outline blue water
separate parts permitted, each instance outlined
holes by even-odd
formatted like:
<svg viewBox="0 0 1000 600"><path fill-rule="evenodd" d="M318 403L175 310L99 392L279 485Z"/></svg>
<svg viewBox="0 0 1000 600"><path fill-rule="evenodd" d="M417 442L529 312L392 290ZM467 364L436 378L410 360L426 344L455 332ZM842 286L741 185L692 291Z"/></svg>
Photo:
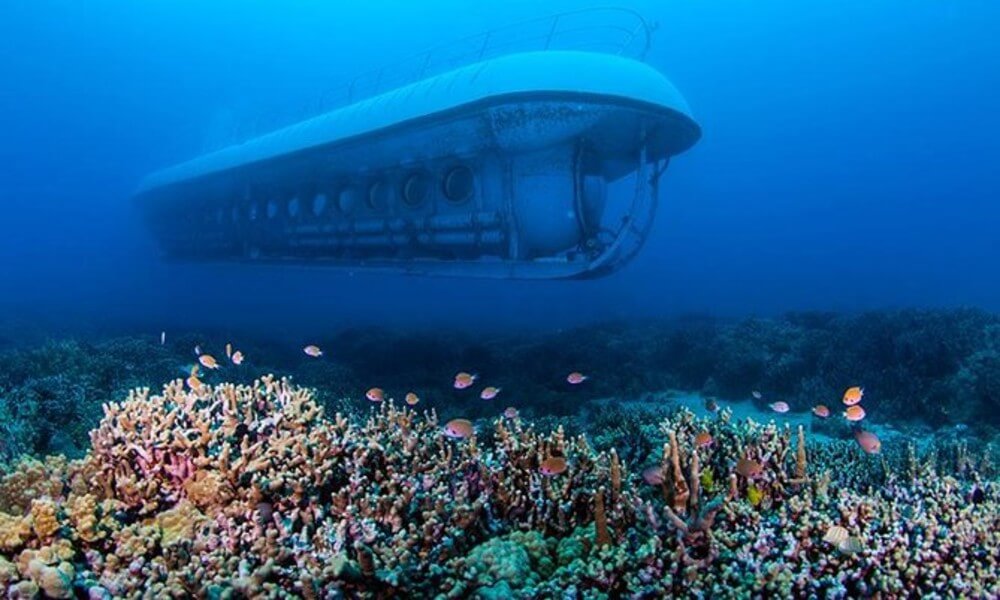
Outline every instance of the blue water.
<svg viewBox="0 0 1000 600"><path fill-rule="evenodd" d="M590 282L519 282L408 278L307 270L162 264L128 197L144 173L198 154L215 143L228 122L307 103L329 86L394 57L500 24L582 6L579 2L513 2L487 9L458 2L289 3L38 1L0 5L0 317L65 328L137 324L155 331L172 326L252 327L264 331L302 331L361 324L547 329L632 315L665 316L694 312L728 315L771 314L794 309L852 310L904 306L973 306L1000 311L1000 245L995 242L1000 209L1000 118L995 99L1000 83L1000 4L984 0L849 2L635 2L628 4L659 25L648 61L666 73L686 97L705 132L701 143L673 161L666 177L662 207L647 247L623 272Z"/></svg>

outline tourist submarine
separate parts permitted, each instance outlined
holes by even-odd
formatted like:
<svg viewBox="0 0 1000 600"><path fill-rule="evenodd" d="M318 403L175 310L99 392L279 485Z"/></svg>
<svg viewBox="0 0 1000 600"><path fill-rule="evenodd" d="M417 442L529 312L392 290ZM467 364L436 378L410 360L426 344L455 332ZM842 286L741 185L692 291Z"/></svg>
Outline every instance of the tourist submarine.
<svg viewBox="0 0 1000 600"><path fill-rule="evenodd" d="M663 74L641 60L608 53L570 50L537 50L496 56L402 85L146 176L135 195L142 214L166 257L188 261L223 261L256 264L289 264L425 275L519 279L596 278L616 271L638 252L649 234L657 204L660 178L671 158L696 144L701 132L681 94ZM608 186L623 179L627 193L608 194Z"/></svg>

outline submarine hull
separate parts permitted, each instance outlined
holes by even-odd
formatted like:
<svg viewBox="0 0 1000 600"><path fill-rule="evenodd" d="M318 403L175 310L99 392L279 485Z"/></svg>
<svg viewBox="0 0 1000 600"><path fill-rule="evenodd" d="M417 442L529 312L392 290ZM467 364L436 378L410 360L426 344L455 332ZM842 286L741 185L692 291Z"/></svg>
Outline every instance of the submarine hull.
<svg viewBox="0 0 1000 600"><path fill-rule="evenodd" d="M189 162L151 176L136 195L148 223L167 257L183 260L298 264L436 275L511 278L592 277L611 272L629 258L643 239L620 240L644 235L655 208L656 178L668 159L693 144L701 133L681 101L672 105L658 97L534 85L500 86L497 78L482 80L496 65L471 66L471 77L440 76ZM623 222L605 223L608 183L634 176L638 190ZM405 106L412 112L392 120L392 105ZM427 110L431 95L446 99L437 110ZM479 92L463 101L460 83Z"/></svg>

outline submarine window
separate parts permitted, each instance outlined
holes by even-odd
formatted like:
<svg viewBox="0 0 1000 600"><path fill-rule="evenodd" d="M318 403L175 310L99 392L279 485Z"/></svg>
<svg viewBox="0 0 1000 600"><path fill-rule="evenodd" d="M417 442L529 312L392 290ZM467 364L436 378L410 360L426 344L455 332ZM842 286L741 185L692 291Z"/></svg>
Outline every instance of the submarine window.
<svg viewBox="0 0 1000 600"><path fill-rule="evenodd" d="M338 210L344 214L352 214L360 199L360 191L356 188L350 187L346 187L339 192L337 203Z"/></svg>
<svg viewBox="0 0 1000 600"><path fill-rule="evenodd" d="M474 175L471 169L465 166L457 166L448 171L443 181L443 190L446 197L451 201L455 203L460 203L466 201L473 195L474 187Z"/></svg>
<svg viewBox="0 0 1000 600"><path fill-rule="evenodd" d="M428 176L423 173L413 173L406 180L403 189L403 198L405 203L411 207L416 207L424 203L430 195L430 182Z"/></svg>
<svg viewBox="0 0 1000 600"><path fill-rule="evenodd" d="M301 206L300 200L297 195L288 201L287 210L290 217L295 218L299 215Z"/></svg>
<svg viewBox="0 0 1000 600"><path fill-rule="evenodd" d="M372 183L369 189L368 200L369 207L378 211L384 211L388 208L391 189L384 181L379 180Z"/></svg>
<svg viewBox="0 0 1000 600"><path fill-rule="evenodd" d="M319 193L314 196L312 203L312 213L314 217L321 217L325 211L328 203L328 199L326 193Z"/></svg>

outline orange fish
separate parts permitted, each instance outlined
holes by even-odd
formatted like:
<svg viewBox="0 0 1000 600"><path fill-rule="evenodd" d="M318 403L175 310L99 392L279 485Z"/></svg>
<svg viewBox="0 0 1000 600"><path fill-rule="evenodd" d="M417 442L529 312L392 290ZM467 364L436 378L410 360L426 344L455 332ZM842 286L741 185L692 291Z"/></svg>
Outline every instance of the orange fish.
<svg viewBox="0 0 1000 600"><path fill-rule="evenodd" d="M539 471L542 475L549 476L559 475L567 470L568 466L566 459L564 457L552 456L542 461L539 467Z"/></svg>
<svg viewBox="0 0 1000 600"><path fill-rule="evenodd" d="M642 472L642 477L645 482L650 485L661 485L665 480L664 474L662 468L659 466L652 466L645 468Z"/></svg>
<svg viewBox="0 0 1000 600"><path fill-rule="evenodd" d="M198 358L202 366L209 369L218 369L219 365L214 357L208 354L201 354Z"/></svg>
<svg viewBox="0 0 1000 600"><path fill-rule="evenodd" d="M831 413L828 407L824 405L820 404L813 407L812 411L815 416L822 418L828 418Z"/></svg>
<svg viewBox="0 0 1000 600"><path fill-rule="evenodd" d="M580 384L588 379L589 377L579 372L572 372L567 376L566 381L571 384L574 385Z"/></svg>
<svg viewBox="0 0 1000 600"><path fill-rule="evenodd" d="M311 357L317 358L323 355L323 353L319 347L315 345L308 345L303 348L304 353Z"/></svg>
<svg viewBox="0 0 1000 600"><path fill-rule="evenodd" d="M203 384L202 383L197 376L192 374L191 376L187 378L186 382L188 386L191 390L197 391Z"/></svg>
<svg viewBox="0 0 1000 600"><path fill-rule="evenodd" d="M478 376L474 374L470 374L466 372L461 372L456 374L454 380L453 385L455 389L466 389L474 384Z"/></svg>
<svg viewBox="0 0 1000 600"><path fill-rule="evenodd" d="M408 405L413 406L419 403L420 399L416 393L412 392L408 392L405 397L405 401Z"/></svg>
<svg viewBox="0 0 1000 600"><path fill-rule="evenodd" d="M376 402L382 402L384 399L384 392L381 388L373 387L366 392L366 397L369 401Z"/></svg>
<svg viewBox="0 0 1000 600"><path fill-rule="evenodd" d="M453 419L444 426L444 433L447 437L459 439L463 439L471 437L474 432L474 428L472 422L466 419Z"/></svg>
<svg viewBox="0 0 1000 600"><path fill-rule="evenodd" d="M843 416L849 421L855 422L860 421L865 418L866 414L863 408L859 405L851 405L843 412Z"/></svg>
<svg viewBox="0 0 1000 600"><path fill-rule="evenodd" d="M748 478L752 478L761 474L763 470L763 466L759 462L744 458L740 458L737 463L735 470L739 475Z"/></svg>
<svg viewBox="0 0 1000 600"><path fill-rule="evenodd" d="M226 354L227 358L231 359L232 355L233 352L231 343L227 343L225 347Z"/></svg>
<svg viewBox="0 0 1000 600"><path fill-rule="evenodd" d="M244 361L244 356L241 351L237 350L231 356L231 360L235 365L239 365Z"/></svg>
<svg viewBox="0 0 1000 600"><path fill-rule="evenodd" d="M862 387L854 386L846 390L843 396L843 403L848 406L852 406L858 404L862 399L864 394L864 390Z"/></svg>
<svg viewBox="0 0 1000 600"><path fill-rule="evenodd" d="M708 431L703 431L696 435L694 442L696 446L701 447L705 447L709 446L713 443L713 439L711 435Z"/></svg>
<svg viewBox="0 0 1000 600"><path fill-rule="evenodd" d="M873 454L879 453L881 448L881 443L878 437L873 433L867 431L859 430L855 432L856 441L866 453Z"/></svg>
<svg viewBox="0 0 1000 600"><path fill-rule="evenodd" d="M484 400L490 400L495 398L500 392L502 388L490 386L483 389L479 397Z"/></svg>

